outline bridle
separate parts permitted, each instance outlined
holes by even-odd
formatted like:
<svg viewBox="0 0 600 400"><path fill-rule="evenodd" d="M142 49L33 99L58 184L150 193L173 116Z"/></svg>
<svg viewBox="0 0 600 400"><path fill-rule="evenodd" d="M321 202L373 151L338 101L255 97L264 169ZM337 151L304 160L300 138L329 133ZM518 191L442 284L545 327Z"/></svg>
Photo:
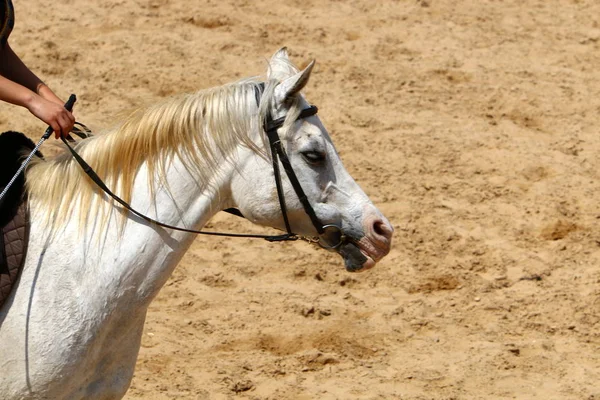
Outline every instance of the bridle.
<svg viewBox="0 0 600 400"><path fill-rule="evenodd" d="M295 192L305 211L319 235L317 241L321 247L333 250L337 249L343 242L347 240L340 227L334 224L324 224L316 214L301 185L296 175L279 137L278 130L285 122L286 116L273 120L270 110L267 114L263 127L268 139L271 152L272 163L280 208L288 236L293 237L298 237L292 231L290 226L281 179L278 160L280 160L286 174ZM318 110L317 106L312 105L300 111L296 120L304 119L317 114ZM325 233L333 234L338 237L335 243L329 244L324 241ZM256 102L260 106L260 91L255 89ZM259 87L264 90L264 83L260 83ZM308 239L312 242L316 239Z"/></svg>
<svg viewBox="0 0 600 400"><path fill-rule="evenodd" d="M293 241L300 239L315 243L328 250L335 250L348 240L339 226L334 224L324 224L316 214L301 185L294 171L277 131L284 124L286 116L274 120L269 110L262 127L268 137L278 198L286 230L286 234L278 235L244 234L203 231L179 227L163 223L147 216L136 210L129 204L111 191L102 180L89 165L61 135L61 138L74 158L84 171L100 189L133 214L142 219L154 225L169 229L196 234L229 237L252 238L261 238L270 242ZM319 236L312 238L301 236L292 232L288 216L279 167L279 159L296 194ZM318 110L316 106L312 105L301 111L296 120L304 119L317 114ZM256 103L260 106L260 99L265 83L261 83L255 89ZM224 210L237 216L244 217L239 210L232 208ZM333 242L328 241L327 238L334 238Z"/></svg>

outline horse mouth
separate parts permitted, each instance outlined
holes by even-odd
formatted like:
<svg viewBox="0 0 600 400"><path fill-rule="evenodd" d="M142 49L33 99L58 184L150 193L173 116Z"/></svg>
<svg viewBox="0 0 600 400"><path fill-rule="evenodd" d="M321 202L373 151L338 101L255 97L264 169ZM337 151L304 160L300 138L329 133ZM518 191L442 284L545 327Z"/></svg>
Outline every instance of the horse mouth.
<svg viewBox="0 0 600 400"><path fill-rule="evenodd" d="M340 254L344 261L345 267L348 272L362 272L372 268L384 257L389 253L391 245L391 235L371 235L372 237L368 235L355 236L347 233L344 233L340 227L334 224L325 226L326 230L318 239L318 243L322 248L335 251Z"/></svg>
<svg viewBox="0 0 600 400"><path fill-rule="evenodd" d="M352 241L341 244L338 251L344 261L345 267L348 272L363 272L372 268L376 265L376 261L364 250L356 243Z"/></svg>

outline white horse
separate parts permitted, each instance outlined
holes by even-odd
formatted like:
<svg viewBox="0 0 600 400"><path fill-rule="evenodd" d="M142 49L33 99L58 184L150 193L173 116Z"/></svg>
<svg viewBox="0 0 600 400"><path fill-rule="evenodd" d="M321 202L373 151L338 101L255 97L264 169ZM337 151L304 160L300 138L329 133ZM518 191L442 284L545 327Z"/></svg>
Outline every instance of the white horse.
<svg viewBox="0 0 600 400"><path fill-rule="evenodd" d="M304 117L299 113L310 106L300 93L310 77L313 62L301 72L291 64L284 48L271 58L266 82L251 79L170 99L132 114L116 130L82 141L76 149L115 192L143 213L168 224L200 229L217 211L236 206L249 221L283 230L284 225L262 121L270 115L274 118L287 117L278 131L297 177L318 218L325 224L338 225L347 239L339 249L349 270L368 269L389 252L393 228L344 169L327 132L316 115ZM195 238L194 234L162 228L135 217L99 190L66 152L55 159L31 165L27 173L31 215L31 240L25 266L17 285L0 312L0 399L115 399L124 396L132 378L148 307ZM292 231L314 237L317 233L288 179L283 175L283 190Z"/></svg>

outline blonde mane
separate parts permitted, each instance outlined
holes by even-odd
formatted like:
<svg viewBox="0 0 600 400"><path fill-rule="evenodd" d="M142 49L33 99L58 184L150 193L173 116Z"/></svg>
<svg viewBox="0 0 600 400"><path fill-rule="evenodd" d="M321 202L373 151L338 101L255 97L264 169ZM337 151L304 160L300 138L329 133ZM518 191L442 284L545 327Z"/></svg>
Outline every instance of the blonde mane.
<svg viewBox="0 0 600 400"><path fill-rule="evenodd" d="M176 157L182 160L186 168L195 176L202 187L206 187L220 164L230 157L237 146L243 144L266 158L263 148L252 141L250 134L258 129L270 107L273 100L273 91L278 81L270 80L263 87L255 78L201 91L196 93L179 95L131 113L115 130L83 140L75 148L113 191L127 202L131 201L134 180L141 166L145 165L148 169L150 191L154 194L157 184L165 184L165 173L171 161ZM80 211L79 219L81 228L93 218L102 217L105 223L114 205L86 175L66 150L48 161L37 161L28 168L26 176L30 203L38 210L43 210L42 218L51 230L71 219L75 204ZM259 107L256 106L256 91L263 91ZM293 118L298 112L294 106L287 117ZM126 212L121 209L123 220Z"/></svg>

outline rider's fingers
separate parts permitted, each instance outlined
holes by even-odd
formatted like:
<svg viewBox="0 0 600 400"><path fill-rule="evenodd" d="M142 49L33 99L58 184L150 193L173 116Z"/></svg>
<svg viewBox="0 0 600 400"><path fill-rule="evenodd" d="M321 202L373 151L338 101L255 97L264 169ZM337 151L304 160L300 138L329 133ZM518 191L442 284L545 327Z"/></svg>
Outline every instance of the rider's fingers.
<svg viewBox="0 0 600 400"><path fill-rule="evenodd" d="M72 131L73 128L76 121L76 120L72 112L67 112L68 128L68 132Z"/></svg>
<svg viewBox="0 0 600 400"><path fill-rule="evenodd" d="M60 135L61 127L58 121L52 121L50 124L55 134L55 138L58 139L59 139Z"/></svg>
<svg viewBox="0 0 600 400"><path fill-rule="evenodd" d="M62 114L57 117L58 126L58 130L55 129L56 138L58 139L60 136L65 137L70 131L72 126L69 119L66 114Z"/></svg>
<svg viewBox="0 0 600 400"><path fill-rule="evenodd" d="M65 120L69 132L71 131L73 127L75 122L75 118L72 113L67 111L65 115Z"/></svg>

